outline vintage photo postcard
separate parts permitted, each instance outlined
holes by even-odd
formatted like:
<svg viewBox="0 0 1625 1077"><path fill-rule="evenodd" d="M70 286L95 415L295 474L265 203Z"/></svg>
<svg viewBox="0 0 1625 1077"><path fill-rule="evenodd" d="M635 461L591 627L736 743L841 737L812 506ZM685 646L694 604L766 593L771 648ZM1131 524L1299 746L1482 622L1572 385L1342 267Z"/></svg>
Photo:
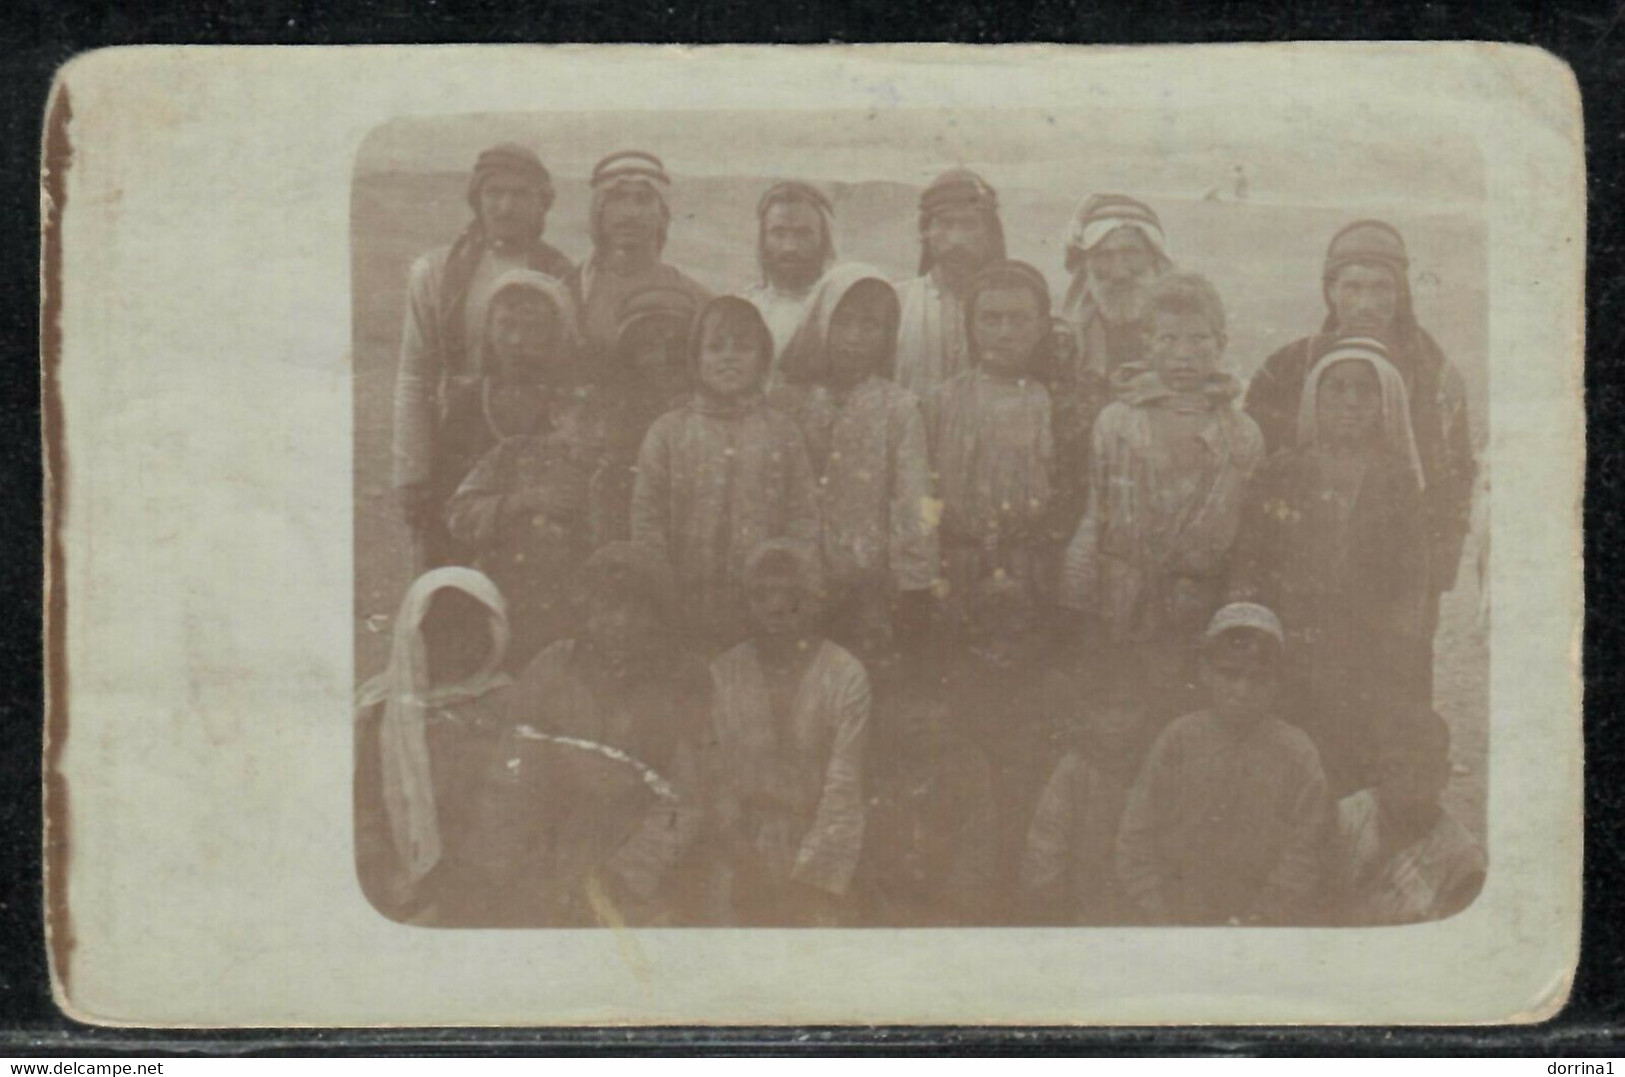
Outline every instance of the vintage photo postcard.
<svg viewBox="0 0 1625 1077"><path fill-rule="evenodd" d="M1579 94L1563 63L1538 50L1485 44L1205 47L583 47L107 50L74 59L58 77L45 148L46 292L61 307L42 354L51 485L48 921L57 1001L80 1021L158 1026L747 1024L1498 1023L1540 1021L1562 1007L1578 954L1581 859L1580 679L1584 169Z"/></svg>

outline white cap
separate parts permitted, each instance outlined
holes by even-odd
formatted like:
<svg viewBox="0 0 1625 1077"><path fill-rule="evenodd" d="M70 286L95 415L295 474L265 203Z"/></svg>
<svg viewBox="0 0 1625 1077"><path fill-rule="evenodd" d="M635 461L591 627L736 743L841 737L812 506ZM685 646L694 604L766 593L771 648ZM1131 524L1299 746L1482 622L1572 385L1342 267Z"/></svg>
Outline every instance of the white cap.
<svg viewBox="0 0 1625 1077"><path fill-rule="evenodd" d="M1284 646L1284 632L1277 616L1269 609L1259 604L1246 602L1235 602L1224 606L1214 614L1204 633L1204 642L1211 641L1228 631L1239 629L1249 629L1263 633L1273 639L1278 646Z"/></svg>

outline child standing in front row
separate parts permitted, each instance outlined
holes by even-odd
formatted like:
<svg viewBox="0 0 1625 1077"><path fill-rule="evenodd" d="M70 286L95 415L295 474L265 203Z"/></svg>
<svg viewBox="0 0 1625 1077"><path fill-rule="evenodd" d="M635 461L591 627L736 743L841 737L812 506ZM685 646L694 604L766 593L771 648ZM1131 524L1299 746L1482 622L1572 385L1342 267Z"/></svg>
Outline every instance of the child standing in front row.
<svg viewBox="0 0 1625 1077"><path fill-rule="evenodd" d="M705 304L696 319L688 350L696 388L691 400L655 420L640 450L631 508L632 540L664 557L675 570L688 625L700 635L699 648L713 655L745 638L750 626L744 595L744 567L751 552L768 539L791 538L815 548L820 536L819 507L804 441L793 420L766 406L761 388L772 356L772 337L756 308L743 298L723 296Z"/></svg>
<svg viewBox="0 0 1625 1077"><path fill-rule="evenodd" d="M1094 426L1087 508L1063 560L1062 603L1087 615L1113 643L1139 650L1160 696L1153 719L1164 722L1184 711L1191 700L1194 651L1205 622L1221 604L1241 515L1246 484L1263 455L1263 441L1255 423L1235 406L1242 388L1237 377L1218 368L1226 341L1224 306L1210 282L1195 274L1173 273L1157 279L1147 300L1150 367L1121 386L1118 399L1103 410Z"/></svg>

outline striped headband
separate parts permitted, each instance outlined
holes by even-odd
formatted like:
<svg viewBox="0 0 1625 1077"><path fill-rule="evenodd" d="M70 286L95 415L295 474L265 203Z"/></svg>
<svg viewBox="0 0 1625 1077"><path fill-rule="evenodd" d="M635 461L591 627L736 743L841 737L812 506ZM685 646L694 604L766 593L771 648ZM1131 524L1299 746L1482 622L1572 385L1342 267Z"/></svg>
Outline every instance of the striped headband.
<svg viewBox="0 0 1625 1077"><path fill-rule="evenodd" d="M643 151L627 150L613 153L600 160L594 168L590 183L594 188L629 179L645 180L669 186L670 179L661 160L652 154Z"/></svg>
<svg viewBox="0 0 1625 1077"><path fill-rule="evenodd" d="M1126 226L1135 228L1141 232L1157 253L1167 255L1166 237L1159 218L1150 208L1135 200L1126 198L1103 200L1092 199L1085 202L1075 215L1066 239L1066 246L1088 252L1118 228Z"/></svg>

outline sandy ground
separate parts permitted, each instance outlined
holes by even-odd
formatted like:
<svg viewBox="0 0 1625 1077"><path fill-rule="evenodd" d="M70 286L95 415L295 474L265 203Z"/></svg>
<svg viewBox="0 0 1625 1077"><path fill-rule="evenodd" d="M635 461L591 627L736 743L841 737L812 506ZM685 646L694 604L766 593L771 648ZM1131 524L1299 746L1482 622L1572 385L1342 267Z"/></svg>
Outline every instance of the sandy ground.
<svg viewBox="0 0 1625 1077"><path fill-rule="evenodd" d="M353 195L352 239L355 333L355 658L358 678L373 676L387 661L390 622L408 582L406 534L394 512L389 489L391 402L407 272L414 256L452 240L467 218L462 175L386 172L359 176ZM1211 276L1228 302L1231 320L1229 358L1237 372L1247 377L1268 352L1315 328L1323 312L1318 272L1326 240L1351 214L1340 210L1168 200L1157 204L1183 265ZM1484 236L1480 222L1442 212L1398 220L1412 247L1418 314L1463 370L1480 445L1485 404ZM1477 575L1480 525L1468 542L1458 588L1446 597L1436 647L1436 702L1454 730L1457 771L1448 795L1449 806L1474 833L1484 835L1487 757L1487 632ZM668 257L720 290L738 289L754 278L754 220L750 210L767 180L743 177L681 180L685 208L674 221ZM873 264L899 278L913 271L916 188L894 182L844 185L835 194L845 257ZM1030 260L1063 287L1056 235L1075 199L1007 188L1000 195L1011 255ZM575 259L587 252L585 183L562 178L547 237Z"/></svg>

